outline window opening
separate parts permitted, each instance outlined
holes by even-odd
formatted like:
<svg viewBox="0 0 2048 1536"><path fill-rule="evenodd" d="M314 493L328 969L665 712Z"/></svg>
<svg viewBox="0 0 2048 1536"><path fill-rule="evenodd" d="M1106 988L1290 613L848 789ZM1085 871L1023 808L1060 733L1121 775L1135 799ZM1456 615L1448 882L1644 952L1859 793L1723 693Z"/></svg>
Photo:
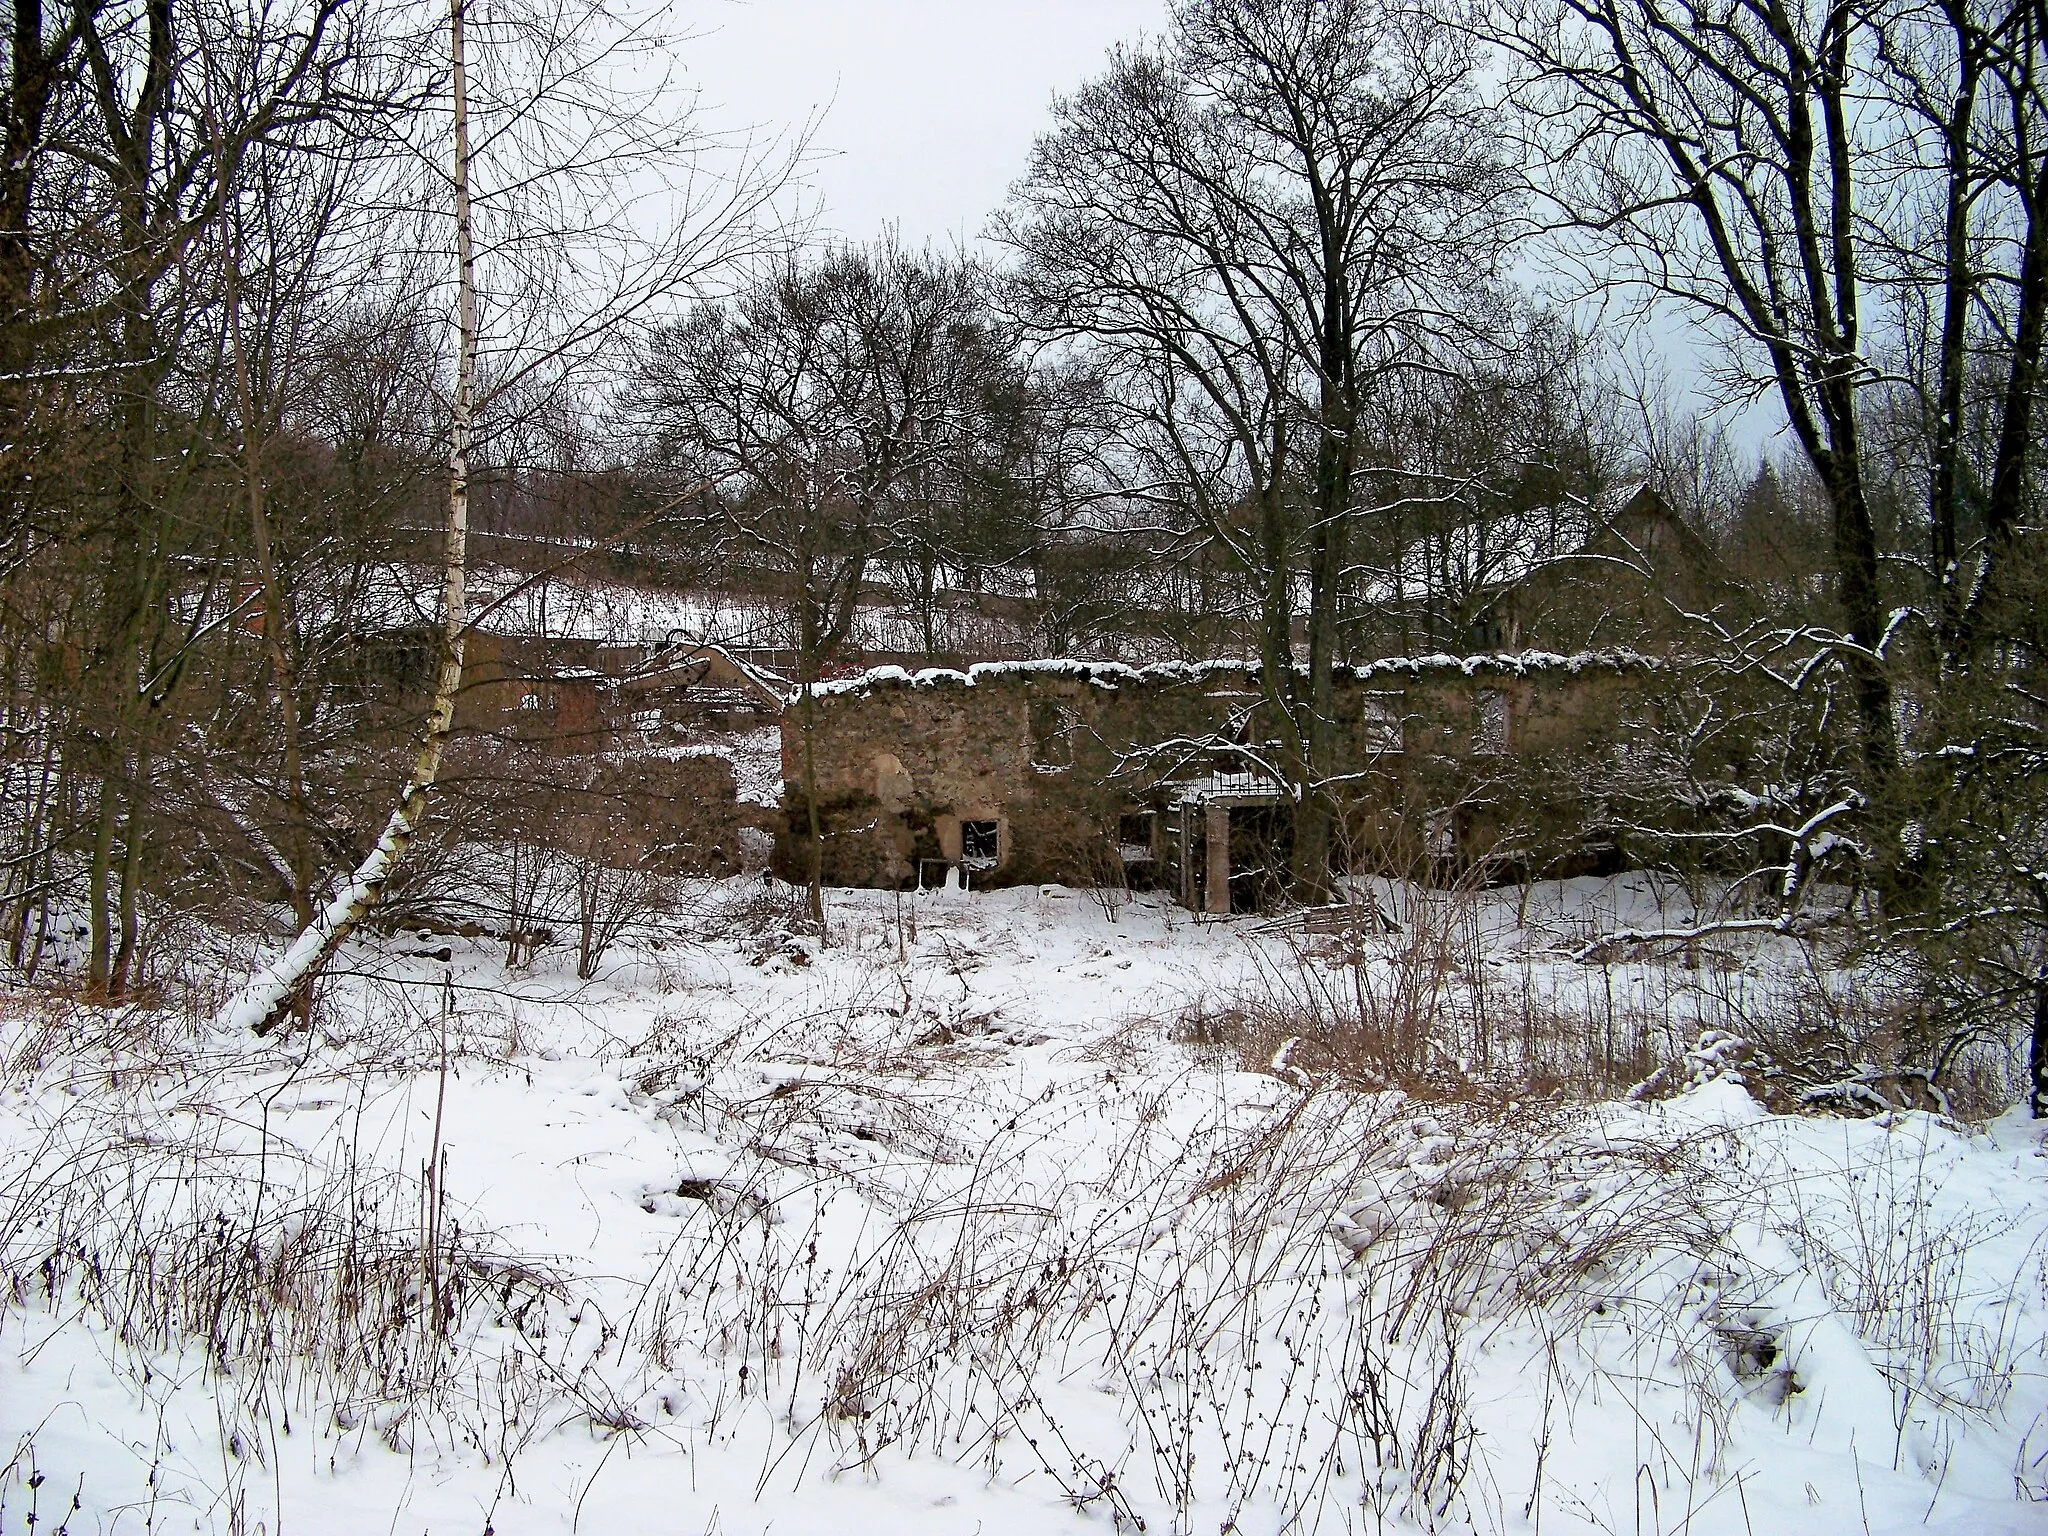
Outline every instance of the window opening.
<svg viewBox="0 0 2048 1536"><path fill-rule="evenodd" d="M1072 727L1073 718L1069 710L1056 699L1033 700L1030 707L1030 724L1032 743L1032 762L1036 767L1057 769L1071 766L1073 761Z"/></svg>
<svg viewBox="0 0 2048 1536"><path fill-rule="evenodd" d="M1000 823L994 819L962 822L962 864L968 871L992 870L1000 860Z"/></svg>
<svg viewBox="0 0 2048 1536"><path fill-rule="evenodd" d="M1120 858L1126 865L1151 861L1153 857L1153 837L1154 815L1150 812L1128 812L1119 817L1117 839Z"/></svg>
<svg viewBox="0 0 2048 1536"><path fill-rule="evenodd" d="M1370 755L1403 752L1403 719L1405 696L1399 692L1366 693L1363 705L1363 731L1365 748Z"/></svg>

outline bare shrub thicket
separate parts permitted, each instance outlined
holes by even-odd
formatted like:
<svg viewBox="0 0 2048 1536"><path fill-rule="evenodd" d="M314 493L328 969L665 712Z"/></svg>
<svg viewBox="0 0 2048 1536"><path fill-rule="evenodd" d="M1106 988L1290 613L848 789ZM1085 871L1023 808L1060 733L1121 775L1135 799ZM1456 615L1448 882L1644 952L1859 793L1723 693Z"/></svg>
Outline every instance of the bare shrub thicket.
<svg viewBox="0 0 2048 1536"><path fill-rule="evenodd" d="M1048 1100L1022 1108L983 1145L959 1144L956 1082L873 1079L819 1070L772 1084L724 1068L750 1051L739 1036L686 1051L693 1030L680 1019L650 1043L641 1086L669 1117L756 1156L689 1172L649 1200L686 1220L626 1327L655 1363L709 1357L714 1438L765 1411L790 1432L762 1475L763 1486L807 1466L874 1469L885 1452L924 1454L1050 1479L1074 1505L1130 1530L1163 1508L1178 1532L1215 1519L1308 1527L1358 1507L1447 1529L1469 1518L1472 1471L1483 1462L1464 1362L1501 1325L1543 1315L1553 1327L1626 1293L1634 1272L1717 1252L1729 1224L1693 1164L1712 1150L1683 1140L1632 1145L1589 1134L1580 1116L1424 1116L1400 1093L1287 1095L1229 1129L1190 1129L1181 1111L1201 1077L1145 1081L1124 1106L1117 1147L1065 1165L1043 1151L1077 1128L1083 1106ZM828 1245L828 1209L849 1194L887 1213L849 1252Z"/></svg>
<svg viewBox="0 0 2048 1536"><path fill-rule="evenodd" d="M1276 926L1277 945L1252 949L1253 975L1235 991L1195 1002L1176 1023L1182 1038L1233 1048L1250 1070L1267 1071L1301 1086L1324 1081L1365 1089L1401 1086L1433 1098L1530 1093L1590 1098L1611 1095L1639 1082L1697 1032L1697 1018L1672 1007L1677 988L1666 984L1654 1008L1642 977L1624 974L1620 988L1611 964L1589 970L1594 985L1565 990L1544 982L1526 951L1510 966L1494 948L1502 936L1501 902L1471 880L1440 889L1390 882L1355 888L1346 904Z"/></svg>
<svg viewBox="0 0 2048 1536"><path fill-rule="evenodd" d="M1701 976L1696 986L1716 1025L1747 1042L1751 1064L1746 1080L1768 1107L1785 1112L1819 1112L1863 1115L1916 1108L1973 1119L1994 1115L2012 1103L2018 1090L2007 1042L1958 1037L1928 1009L1925 993L1895 967L1859 965L1837 945L1813 939L1794 946L1789 961L1762 977L1722 965Z"/></svg>
<svg viewBox="0 0 2048 1536"><path fill-rule="evenodd" d="M1338 903L1279 919L1248 947L1249 972L1238 985L1195 997L1170 1022L1176 1037L1199 1050L1227 1050L1248 1070L1270 1073L1298 1087L1326 1084L1369 1090L1396 1086L1430 1098L1643 1097L1674 1091L1699 1075L1702 1041L1773 1110L1864 1115L1914 1108L1971 1118L1997 1114L2019 1091L2009 1039L1959 1031L1929 1006L1922 982L1895 957L1869 956L1845 933L1704 932L1687 938L1610 937L1618 920L1597 905L1531 914L1532 889L1487 889L1482 865L1472 865L1440 884L1388 879L1348 882Z"/></svg>
<svg viewBox="0 0 2048 1536"><path fill-rule="evenodd" d="M243 1140L201 1118L154 1113L143 1103L93 1105L80 1101L52 1122L36 1155L9 1161L0 1195L0 1273L14 1326L29 1329L31 1317L84 1314L138 1366L187 1355L218 1379L234 1443L257 1455L275 1421L321 1404L344 1429L362 1421L395 1448L405 1449L423 1426L487 1451L497 1443L480 1425L462 1426L452 1416L458 1379L495 1375L493 1394L526 1369L510 1354L478 1350L471 1336L481 1325L508 1328L542 1358L559 1287L544 1268L504 1252L434 1200L436 1185L376 1167L343 1141L322 1154L299 1151L265 1135Z"/></svg>

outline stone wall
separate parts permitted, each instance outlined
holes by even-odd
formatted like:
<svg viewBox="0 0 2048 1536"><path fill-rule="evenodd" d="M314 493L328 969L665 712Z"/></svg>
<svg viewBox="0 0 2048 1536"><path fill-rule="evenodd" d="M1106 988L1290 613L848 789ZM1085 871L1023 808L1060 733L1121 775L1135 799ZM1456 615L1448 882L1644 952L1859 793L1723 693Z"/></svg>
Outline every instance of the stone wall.
<svg viewBox="0 0 2048 1536"><path fill-rule="evenodd" d="M823 879L832 884L890 887L910 884L966 857L969 824L997 823L995 866L971 872L985 883L1092 882L1100 877L1119 811L1160 777L1154 753L1132 758L1133 750L1211 734L1221 722L1218 683L1197 669L1132 669L1024 663L917 675L889 669L847 686L826 685L784 713L785 777L791 788L776 867L796 879L808 871L809 811L804 792L807 753L816 788Z"/></svg>
<svg viewBox="0 0 2048 1536"><path fill-rule="evenodd" d="M1160 810L1202 776L1251 766L1251 756L1218 747L1233 741L1254 752L1275 733L1258 669L1234 664L1147 667L1052 662L984 665L967 672L882 670L852 682L822 685L784 715L786 801L776 866L789 879L807 876L811 844L806 762L815 785L821 876L829 884L888 887L930 883L964 861L978 883L1094 882L1119 877L1118 845L1130 843L1133 813ZM1341 859L1359 870L1491 864L1502 873L1565 873L1619 858L1628 786L1652 774L1646 750L1675 706L1676 670L1654 658L1621 654L1431 657L1339 671L1334 692Z"/></svg>
<svg viewBox="0 0 2048 1536"><path fill-rule="evenodd" d="M733 762L714 750L677 750L613 756L565 755L527 744L470 740L451 749L441 791L454 808L448 820L465 840L518 843L550 849L617 868L638 868L664 875L731 875L742 868L741 828L748 819L737 799Z"/></svg>

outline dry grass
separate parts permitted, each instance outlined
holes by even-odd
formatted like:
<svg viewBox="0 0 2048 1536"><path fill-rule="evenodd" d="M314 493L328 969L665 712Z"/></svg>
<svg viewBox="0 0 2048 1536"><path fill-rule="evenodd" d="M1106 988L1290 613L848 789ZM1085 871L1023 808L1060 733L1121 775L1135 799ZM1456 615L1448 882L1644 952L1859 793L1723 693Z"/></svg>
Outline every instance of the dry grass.
<svg viewBox="0 0 2048 1536"><path fill-rule="evenodd" d="M197 1102L164 1112L134 1100L111 1106L77 1103L47 1125L36 1155L10 1165L0 1193L0 1281L25 1349L38 1327L90 1322L139 1360L195 1357L236 1395L252 1445L269 1416L327 1403L338 1416L379 1414L379 1431L396 1443L415 1412L432 1412L465 1365L446 1345L483 1321L521 1331L537 1325L560 1289L543 1269L499 1250L455 1219L437 1220L421 1183L361 1164L345 1146L322 1160L262 1137L255 1146Z"/></svg>
<svg viewBox="0 0 2048 1536"><path fill-rule="evenodd" d="M1276 925L1273 942L1250 950L1254 974L1234 990L1200 996L1162 1024L1171 1036L1207 1060L1221 1056L1294 1085L1402 1090L1434 1102L1590 1102L1671 1092L1722 1070L1733 1070L1775 1112L1865 1116L1901 1110L1929 1110L1960 1121L1990 1118L2013 1102L2012 1052L2003 1042L1974 1036L1943 1054L1945 1036L1908 980L1854 965L1819 941L1763 943L1748 940L1599 954L1567 969L1561 952L1541 953L1527 930L1488 933L1487 897L1478 891L1405 891L1391 923L1375 903L1321 910L1312 924ZM1724 1061L1705 1062L1700 1042L1729 1041Z"/></svg>
<svg viewBox="0 0 2048 1536"><path fill-rule="evenodd" d="M1252 950L1255 972L1249 983L1225 995L1199 999L1172 1022L1174 1037L1202 1049L1227 1048L1247 1070L1270 1072L1300 1087L1318 1083L1367 1091L1396 1088L1436 1101L1468 1100L1502 1105L1534 1099L1586 1102L1617 1095L1648 1075L1675 1050L1681 1035L1672 1027L1669 1003L1655 1013L1639 997L1617 996L1609 973L1604 987L1545 993L1535 987L1531 965L1504 969L1482 938L1480 892L1412 892L1391 924L1375 905L1339 908L1313 931L1281 930L1277 946Z"/></svg>
<svg viewBox="0 0 2048 1536"><path fill-rule="evenodd" d="M12 1081L81 1095L46 1121L44 1145L0 1166L0 1324L32 1349L37 1331L81 1314L131 1361L202 1357L252 1458L270 1421L313 1411L400 1448L423 1438L500 1462L570 1414L604 1434L651 1435L675 1419L708 1451L743 1446L767 1490L826 1468L869 1475L912 1453L1041 1483L1118 1530L1351 1529L1399 1518L1445 1532L1490 1522L1503 1499L1473 1397L1475 1354L1518 1329L1550 1341L1544 1413L1678 1373L1685 1400L1644 1455L1656 1476L1697 1503L1722 1485L1730 1415L1745 1396L1797 1389L1732 1233L1786 1191L1740 1174L1729 1133L1623 1135L1593 1102L1676 1062L1709 1019L1727 1018L1763 1040L1773 993L1716 964L1606 963L1563 1002L1482 945L1476 895L1416 900L1392 932L1369 910L1268 946L1250 984L1178 1015L1195 1064L1159 1048L1160 1021L1134 1020L1068 1057L1077 1085L996 1108L978 1053L1002 1025L964 1009L958 972L931 964L928 987L899 963L714 1029L678 1006L630 1051L625 1081L642 1108L724 1151L726 1163L651 1171L642 1211L674 1219L674 1235L648 1273L576 1279L497 1244L444 1202L435 1170L382 1171L343 1137L308 1151L222 1117L220 1104L248 1101L250 1064L210 1044L178 1009L95 1010L50 997L15 1035ZM1908 1404L1995 1415L2027 1350L2005 1313L1977 1308L1962 1279L1990 1227L1931 1224L1903 1181L1860 1205L1833 1200L1786 1230ZM324 1058L323 1095L433 1070L436 1047L490 1054L401 990L300 1042ZM746 889L726 917L768 958L797 933L801 891ZM1221 1061L1280 1078L1260 1089L1206 1069ZM1558 1497L1539 1462L1524 1513Z"/></svg>
<svg viewBox="0 0 2048 1536"><path fill-rule="evenodd" d="M1231 1130L1189 1130L1175 1100L1207 1091L1208 1078L1150 1081L1123 1115L1116 1154L1089 1176L1051 1176L1032 1149L1060 1129L1058 1108L1026 1106L984 1146L935 1147L927 1120L945 1086L815 1083L738 1100L721 1096L721 1062L702 1053L647 1074L669 1112L760 1154L756 1177L702 1200L635 1308L627 1331L649 1358L667 1364L708 1356L722 1366L705 1404L716 1438L754 1410L771 1411L787 1437L763 1483L816 1464L874 1471L885 1452L931 1454L1016 1472L1019 1458L1081 1507L1134 1530L1143 1510L1168 1509L1180 1531L1202 1510L1307 1527L1359 1506L1447 1528L1461 1521L1479 1451L1466 1362L1475 1341L1514 1318L1570 1315L1608 1300L1630 1271L1724 1243L1730 1214L1710 1207L1694 1146L1617 1145L1589 1135L1583 1111L1500 1116L1474 1103L1423 1116L1403 1094L1321 1091L1289 1096ZM827 1146L851 1111L892 1166L925 1170L905 1188L861 1168L833 1168ZM837 1189L889 1215L853 1253L833 1255L825 1239ZM1094 1422L1089 1396L1114 1403L1119 1430Z"/></svg>

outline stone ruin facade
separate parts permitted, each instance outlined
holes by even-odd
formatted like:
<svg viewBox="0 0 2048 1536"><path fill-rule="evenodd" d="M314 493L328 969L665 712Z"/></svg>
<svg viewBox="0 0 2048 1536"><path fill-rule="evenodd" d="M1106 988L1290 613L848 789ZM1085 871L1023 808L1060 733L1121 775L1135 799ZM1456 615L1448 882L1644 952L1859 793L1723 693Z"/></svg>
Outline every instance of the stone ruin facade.
<svg viewBox="0 0 2048 1536"><path fill-rule="evenodd" d="M613 645L572 638L485 634L473 635L441 794L464 807L459 823L473 835L508 843L533 843L583 858L666 876L738 874L744 866L744 835L772 832L777 814L740 797L735 768L736 750L764 726L772 730L784 701L778 682L717 647L685 644Z"/></svg>
<svg viewBox="0 0 2048 1536"><path fill-rule="evenodd" d="M1234 663L1124 665L1054 661L986 664L963 671L886 668L799 694L783 715L785 795L775 866L787 879L808 879L813 844L825 884L881 888L1058 883L1164 890L1190 909L1216 914L1264 909L1283 898L1292 838L1292 796L1264 764L1273 703L1256 666ZM1670 663L1634 653L1435 656L1338 670L1334 695L1337 736L1330 794L1340 808L1332 863L1348 872L1498 879L1548 877L1620 867L1645 798L1669 794L1670 776L1657 760L1662 718L1678 706Z"/></svg>

